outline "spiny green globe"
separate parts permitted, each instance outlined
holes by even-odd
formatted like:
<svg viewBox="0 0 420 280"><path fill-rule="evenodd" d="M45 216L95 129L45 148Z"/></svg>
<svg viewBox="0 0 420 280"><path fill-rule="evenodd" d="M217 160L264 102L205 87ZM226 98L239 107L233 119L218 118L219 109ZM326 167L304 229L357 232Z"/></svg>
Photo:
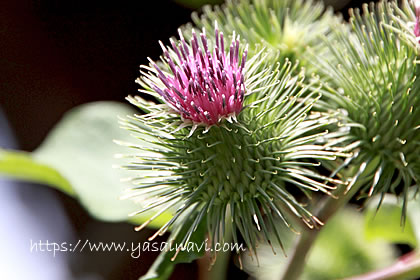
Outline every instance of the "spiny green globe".
<svg viewBox="0 0 420 280"><path fill-rule="evenodd" d="M135 116L125 122L125 127L133 132L141 140L137 143L128 145L138 150L134 161L125 167L129 169L150 171L149 176L133 177L133 196L149 196L150 204L137 213L142 213L151 209L158 209L157 213L147 222L140 226L139 230L168 209L175 211L173 216L151 239L166 232L177 221L182 221L186 216L195 218L181 243L186 245L193 233L201 223L207 223L208 233L213 245L223 241L226 223L231 223L234 242L238 242L237 231L241 234L251 252L255 252L260 237L271 243L269 232L274 230L277 241L281 244L280 236L275 227L275 219L280 218L289 226L285 213L292 213L309 226L314 227L323 223L315 217L295 198L290 189L299 190L310 197L310 191L318 191L328 194L340 181L321 176L315 168L324 160L333 160L338 156L349 156L346 151L335 147L336 139L341 133L329 135L324 128L337 120L333 116L309 111L320 96L316 90L309 90L313 86L302 84L303 77L291 75L296 70L289 61L281 65L272 73L264 68L262 52L252 57L245 63L246 53L239 45L239 40L234 36L230 47L224 47L223 37L216 28L213 42L203 33L199 44L196 35L187 43L183 38L176 44L173 40L171 49L162 46L165 56L160 66L152 62L140 79L145 91L155 97L162 103L155 104L138 97L128 97L129 101L148 114Z"/></svg>
<svg viewBox="0 0 420 280"><path fill-rule="evenodd" d="M329 48L336 57L338 64L321 63L321 58L314 58L316 64L325 75L330 77L330 87L326 86L323 93L325 100L320 107L336 110L343 113L343 129L348 128L348 135L345 144L352 143L355 155L338 168L336 172L345 167L350 174L348 189L354 188L362 190L362 196L383 195L389 191L401 193L406 207L409 188L419 188L420 174L420 81L417 77L419 71L417 49L414 31L414 21L408 20L414 12L414 6L403 0L403 9L399 8L396 2L383 1L377 4L363 5L363 11L351 10L350 22L353 28L352 33L342 33L337 29L337 42Z"/></svg>

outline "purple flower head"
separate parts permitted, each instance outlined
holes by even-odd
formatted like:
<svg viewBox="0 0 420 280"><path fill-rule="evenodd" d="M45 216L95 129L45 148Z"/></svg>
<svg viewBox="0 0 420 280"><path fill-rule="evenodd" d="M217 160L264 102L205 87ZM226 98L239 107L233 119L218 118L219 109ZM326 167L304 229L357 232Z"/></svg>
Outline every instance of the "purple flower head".
<svg viewBox="0 0 420 280"><path fill-rule="evenodd" d="M180 41L178 45L171 39L171 48L167 48L160 42L163 52L171 73L165 73L155 63L151 62L156 71L156 75L162 83L161 87L151 82L152 89L159 94L172 109L179 113L184 121L191 121L196 124L203 124L207 126L217 125L224 119L235 118L242 110L245 92L244 75L244 67L248 50L244 50L241 61L239 51L239 36L235 38L234 33L229 51L225 53L223 32L219 32L216 24L215 31L215 45L211 48L204 30L200 35L200 40L193 29L191 41L187 43L179 30Z"/></svg>

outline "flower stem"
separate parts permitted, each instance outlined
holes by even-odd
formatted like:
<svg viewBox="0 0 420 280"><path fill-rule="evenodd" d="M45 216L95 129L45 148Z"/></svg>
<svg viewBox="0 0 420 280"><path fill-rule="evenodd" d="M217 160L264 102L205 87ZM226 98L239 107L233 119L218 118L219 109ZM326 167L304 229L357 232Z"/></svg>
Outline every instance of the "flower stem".
<svg viewBox="0 0 420 280"><path fill-rule="evenodd" d="M415 279L420 276L420 252L412 252L401 257L397 262L390 266L383 269L354 277L346 278L346 280L392 280L411 279Z"/></svg>
<svg viewBox="0 0 420 280"><path fill-rule="evenodd" d="M211 270L210 269L209 279L213 279L224 280L228 277L227 273L229 262L231 255L231 251L229 250L222 250L217 254L217 259L213 266ZM232 227L230 223L226 223L225 228L225 237L223 241L223 242L227 243L231 243L232 239ZM230 211L228 211L226 220L230 222ZM223 248L225 244L221 244Z"/></svg>
<svg viewBox="0 0 420 280"><path fill-rule="evenodd" d="M228 267L231 254L231 251L221 251L218 255L218 257L215 263L209 272L209 279L214 279L223 280L227 279L228 275L227 274Z"/></svg>
<svg viewBox="0 0 420 280"><path fill-rule="evenodd" d="M287 267L282 279L291 279L289 280L299 279L299 277L303 271L306 257L308 254L312 245L318 234L318 230L308 231L309 230L304 230L299 237L296 244L293 254L289 260Z"/></svg>
<svg viewBox="0 0 420 280"><path fill-rule="evenodd" d="M222 250L217 253L217 258L212 265L213 258L212 260L212 255L206 252L206 256L199 261L199 280L207 280L214 279L223 280L227 279L228 275L227 274L229 262L231 255L231 250ZM225 233L224 238L222 242L232 244L232 227L230 223L225 223ZM226 221L230 220L231 215L229 210L226 215ZM223 248L225 244L221 244L221 248Z"/></svg>
<svg viewBox="0 0 420 280"><path fill-rule="evenodd" d="M354 167L349 169L342 174L344 178L353 178L357 180L349 190L347 184L338 185L332 196L328 196L315 212L317 218L321 220L324 224L335 214L349 202L350 200L369 179L369 178L376 169L379 162L379 156L365 162L366 165L362 168L362 164L359 168ZM295 247L295 249L286 267L282 280L298 280L304 269L308 255L318 235L322 228L317 228L311 229L304 227ZM359 171L362 173L358 175Z"/></svg>
<svg viewBox="0 0 420 280"><path fill-rule="evenodd" d="M321 229L319 228L312 229L304 228L297 241L294 252L290 258L285 272L282 279L287 280L294 280L298 279L302 273L309 253ZM347 204L347 203L359 189L360 184L356 184L346 193L345 193L347 185L340 185L333 195L339 198L327 197L326 199L319 209L316 216L324 223L325 223L340 209Z"/></svg>

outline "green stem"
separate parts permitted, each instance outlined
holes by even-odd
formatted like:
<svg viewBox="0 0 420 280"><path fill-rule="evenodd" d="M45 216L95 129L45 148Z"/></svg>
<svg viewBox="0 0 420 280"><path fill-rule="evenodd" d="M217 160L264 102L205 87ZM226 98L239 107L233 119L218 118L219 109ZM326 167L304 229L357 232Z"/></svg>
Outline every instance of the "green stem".
<svg viewBox="0 0 420 280"><path fill-rule="evenodd" d="M293 254L289 260L287 267L282 279L299 279L299 277L303 271L306 258L312 245L314 242L318 234L317 230L312 231L304 230L299 237L296 244Z"/></svg>
<svg viewBox="0 0 420 280"><path fill-rule="evenodd" d="M230 250L225 251L221 250L222 251L218 252L216 261L212 268L210 272L209 279L212 279L223 280L227 279L227 271L231 254ZM231 243L232 241L232 227L231 223L227 222L225 225L225 232L224 237L225 235L224 242L227 243ZM226 221L230 221L231 218L230 211L229 211L226 216ZM225 244L221 244L223 248Z"/></svg>
<svg viewBox="0 0 420 280"><path fill-rule="evenodd" d="M218 253L216 262L215 263L211 269L209 273L209 278L207 279L212 279L223 280L227 279L227 271L231 254L231 251L222 251Z"/></svg>
<svg viewBox="0 0 420 280"><path fill-rule="evenodd" d="M219 252L217 252L217 258L214 264L211 266L211 255L206 253L206 257L202 259L199 263L200 274L199 279L202 280L209 280L213 279L222 280L227 280L227 271L231 254L230 250L226 251L222 250ZM232 228L231 224L227 222L225 226L225 231L224 238L223 242L232 244ZM230 211L226 215L226 221L230 221ZM220 244L222 249L224 244Z"/></svg>
<svg viewBox="0 0 420 280"><path fill-rule="evenodd" d="M293 254L290 258L285 272L282 279L287 280L295 280L299 278L303 271L307 257L321 229L314 229L304 228L297 241ZM334 196L339 198L327 197L325 203L320 208L316 216L324 223L325 223L347 203L359 189L359 185L357 184L351 188L349 192L345 194L346 186L342 185L335 191Z"/></svg>
<svg viewBox="0 0 420 280"><path fill-rule="evenodd" d="M390 266L380 270L372 272L362 275L354 277L346 278L346 280L391 280L414 279L420 277L420 253L418 252L416 253L410 253L400 258L397 262Z"/></svg>
<svg viewBox="0 0 420 280"><path fill-rule="evenodd" d="M377 168L381 158L378 156L364 163L368 165L363 170L354 166L343 174L344 178L353 178L357 180L351 188L347 192L348 185L339 185L333 195L326 198L323 204L322 203L316 212L315 210L316 217L321 220L324 224L327 223L330 218L349 202L349 201L369 179ZM293 253L286 267L286 270L282 278L284 280L298 280L304 269L308 255L321 229L319 228L310 229L305 227L302 231L302 233L298 239ZM357 173L362 172L361 175Z"/></svg>

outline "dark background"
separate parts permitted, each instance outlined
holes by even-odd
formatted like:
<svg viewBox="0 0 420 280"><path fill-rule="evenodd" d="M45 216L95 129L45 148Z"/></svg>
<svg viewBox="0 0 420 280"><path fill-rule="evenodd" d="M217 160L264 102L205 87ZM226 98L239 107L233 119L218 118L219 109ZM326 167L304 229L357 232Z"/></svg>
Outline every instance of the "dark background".
<svg viewBox="0 0 420 280"><path fill-rule="evenodd" d="M3 110L20 149L31 151L39 145L52 127L56 124L64 113L73 107L83 103L101 100L114 100L124 102L125 96L137 93L138 86L134 82L138 75L139 64L147 64L147 56L156 60L161 53L157 40L167 41L169 37L176 35L177 28L190 20L191 9L170 1L157 0L152 1L36 1L14 0L3 2L0 11L0 110ZM72 270L75 278L87 271L100 275L104 279L134 279L143 274L151 264L156 254L145 255L139 260L135 260L123 254L111 257L107 254L96 253L72 259ZM94 221L87 215L77 202L57 192L48 190L63 204L78 238L95 237L101 241L131 241L140 240L151 232L135 233L129 224L110 224ZM178 266L172 279L193 279L197 272L197 264ZM38 186L25 186L22 190L22 197L32 201L36 198ZM237 279L247 279L246 275L231 265L230 274ZM345 15L349 7L360 6L363 1L352 1L343 10Z"/></svg>

